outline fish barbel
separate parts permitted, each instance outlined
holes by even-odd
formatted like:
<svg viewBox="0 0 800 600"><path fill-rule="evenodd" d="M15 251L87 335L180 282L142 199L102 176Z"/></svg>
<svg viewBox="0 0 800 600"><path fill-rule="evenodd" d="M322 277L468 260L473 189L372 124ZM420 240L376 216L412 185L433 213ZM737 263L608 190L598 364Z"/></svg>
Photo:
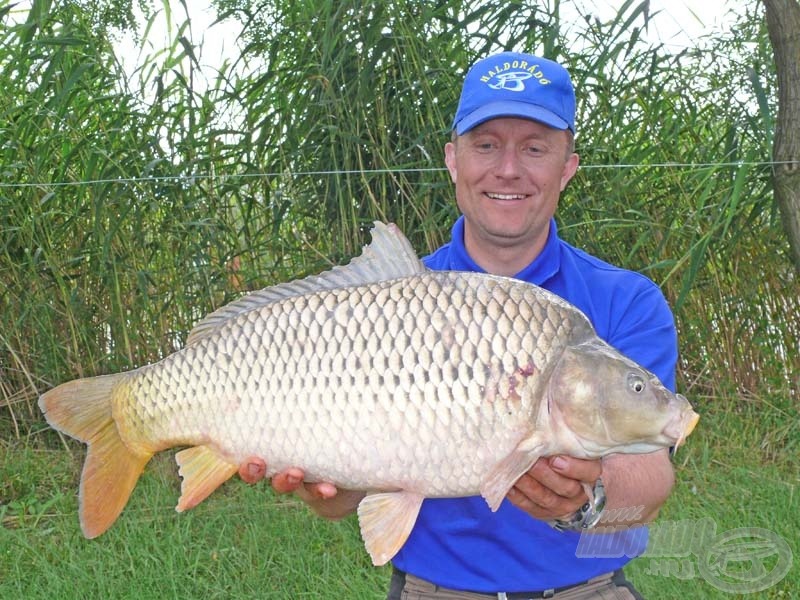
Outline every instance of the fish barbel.
<svg viewBox="0 0 800 600"><path fill-rule="evenodd" d="M185 347L158 362L129 372L67 382L43 394L38 402L50 426L89 444L80 484L80 522L84 535L92 539L107 530L121 513L145 465L156 452L178 446L189 446L175 454L182 482L178 512L198 504L235 473L248 456L264 457L270 476L287 467L302 467L308 481L329 481L342 488L368 491L358 508L362 537L375 564L384 564L400 549L413 527L423 498L482 495L494 512L513 485L540 456L560 454L593 459L615 452L644 453L679 444L691 431L699 418L683 396L671 393L653 375L599 339L585 314L559 297L527 282L485 274L427 270L396 226L375 223L372 243L348 264L315 276L254 292L215 311L192 329Z"/></svg>

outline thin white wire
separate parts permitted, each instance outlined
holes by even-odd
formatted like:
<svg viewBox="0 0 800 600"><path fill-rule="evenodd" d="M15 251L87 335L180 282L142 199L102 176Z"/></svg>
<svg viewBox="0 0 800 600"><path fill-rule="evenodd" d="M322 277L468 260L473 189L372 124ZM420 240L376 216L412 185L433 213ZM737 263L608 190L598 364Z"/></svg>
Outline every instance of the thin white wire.
<svg viewBox="0 0 800 600"><path fill-rule="evenodd" d="M22 183L0 182L0 188L50 188L112 184L125 184L163 182L193 182L197 180L217 180L254 178L297 177L401 173L441 172L447 170L443 167L432 167L430 168L396 168L361 170L324 170L316 171L248 173L227 175L223 174L205 174L98 179L81 181L43 182L30 182ZM800 164L800 161L736 161L732 162L708 163L677 163L673 162L648 164L581 165L580 169L622 169L647 168L692 169L698 170L712 168L752 166L768 166Z"/></svg>

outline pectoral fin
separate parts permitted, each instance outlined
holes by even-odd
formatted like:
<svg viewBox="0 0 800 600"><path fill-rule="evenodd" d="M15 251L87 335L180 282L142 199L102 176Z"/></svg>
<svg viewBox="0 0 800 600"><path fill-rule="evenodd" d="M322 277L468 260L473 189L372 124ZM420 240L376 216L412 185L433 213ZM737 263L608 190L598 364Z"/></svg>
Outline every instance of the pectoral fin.
<svg viewBox="0 0 800 600"><path fill-rule="evenodd" d="M361 532L366 548L372 559L374 565L379 566L388 562L400 549L408 538L415 524L424 496L411 492L401 491L370 494L365 497L358 506L358 515Z"/></svg>
<svg viewBox="0 0 800 600"><path fill-rule="evenodd" d="M176 454L176 460L179 467L179 474L182 478L181 495L176 510L180 512L194 507L201 502L217 488L239 470L237 465L226 461L214 450L206 446L196 446L181 451Z"/></svg>
<svg viewBox="0 0 800 600"><path fill-rule="evenodd" d="M493 512L497 510L513 485L534 463L542 454L545 448L544 442L536 433L523 439L511 453L496 464L489 472L483 481L480 490L482 495Z"/></svg>

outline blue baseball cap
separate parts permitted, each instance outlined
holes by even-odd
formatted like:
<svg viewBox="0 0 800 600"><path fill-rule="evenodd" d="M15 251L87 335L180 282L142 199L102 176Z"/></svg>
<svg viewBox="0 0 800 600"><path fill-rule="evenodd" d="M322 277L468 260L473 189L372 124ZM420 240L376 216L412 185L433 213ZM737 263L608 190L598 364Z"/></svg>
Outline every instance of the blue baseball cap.
<svg viewBox="0 0 800 600"><path fill-rule="evenodd" d="M503 52L480 60L471 67L465 78L453 126L459 136L485 121L499 117L516 117L534 120L557 129L576 131L574 126L576 101L571 79L566 69L554 61L528 54L511 52Z"/></svg>

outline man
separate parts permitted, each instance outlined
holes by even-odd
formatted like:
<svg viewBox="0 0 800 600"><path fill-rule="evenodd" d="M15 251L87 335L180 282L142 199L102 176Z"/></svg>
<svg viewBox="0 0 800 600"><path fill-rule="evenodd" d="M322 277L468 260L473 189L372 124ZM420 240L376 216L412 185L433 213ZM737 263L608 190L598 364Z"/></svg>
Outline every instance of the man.
<svg viewBox="0 0 800 600"><path fill-rule="evenodd" d="M568 72L557 63L528 54L502 53L477 62L466 76L445 159L462 216L454 224L451 241L423 260L430 269L481 271L520 278L559 294L588 314L600 337L654 373L673 390L677 347L673 317L658 287L643 276L611 266L561 241L553 217L561 194L577 170L579 157L573 152L575 96ZM558 456L542 458L515 484L498 512L492 515L482 497L425 500L412 534L393 560L395 569L388 599L405 598L637 598L619 570L631 557L643 551L647 538L634 527L654 519L673 486L674 476L667 450L645 455L613 455L600 461ZM318 513L329 518L341 518L354 510L364 493L338 489L327 483L304 485L301 469L289 469L273 477L273 486L280 492L295 491ZM607 495L606 514L616 515L613 524L623 528L614 536L617 559L581 551L580 541L602 517L599 504L588 505L585 489L594 487L597 496ZM255 459L242 465L240 474L251 482L263 476L263 463Z"/></svg>

